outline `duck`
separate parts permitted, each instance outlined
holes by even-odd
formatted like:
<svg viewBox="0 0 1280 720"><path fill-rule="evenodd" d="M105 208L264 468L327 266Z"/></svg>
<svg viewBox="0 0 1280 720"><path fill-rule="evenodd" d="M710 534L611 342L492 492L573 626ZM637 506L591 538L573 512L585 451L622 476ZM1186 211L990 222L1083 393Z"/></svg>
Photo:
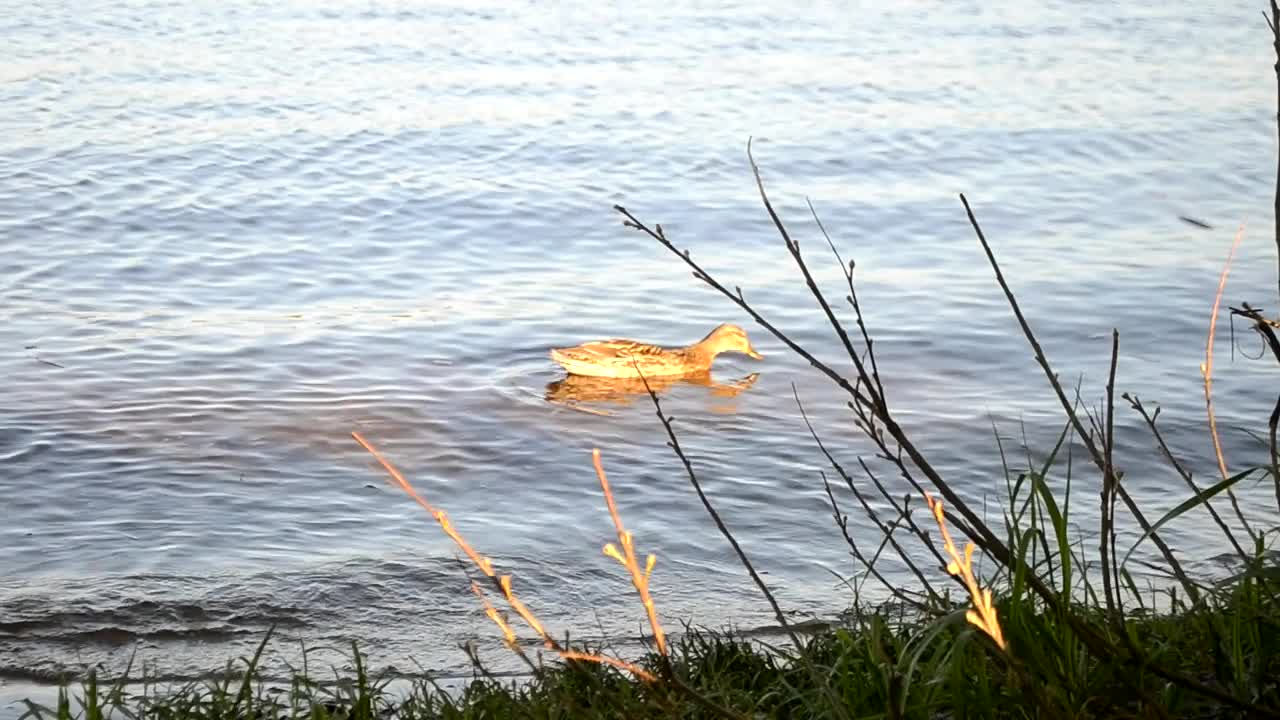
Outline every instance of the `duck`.
<svg viewBox="0 0 1280 720"><path fill-rule="evenodd" d="M727 323L719 325L698 342L684 347L666 347L620 338L588 342L574 347L550 349L550 357L571 374L585 376L617 378L629 378L690 375L708 372L717 356L726 352L737 352L760 361L764 357L752 347L745 331L739 326Z"/></svg>

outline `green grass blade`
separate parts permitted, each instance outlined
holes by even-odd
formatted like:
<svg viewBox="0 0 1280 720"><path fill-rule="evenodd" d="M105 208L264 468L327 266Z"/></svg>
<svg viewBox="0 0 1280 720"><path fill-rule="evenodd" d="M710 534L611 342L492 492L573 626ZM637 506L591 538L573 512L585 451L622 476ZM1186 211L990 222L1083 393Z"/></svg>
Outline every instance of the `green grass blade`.
<svg viewBox="0 0 1280 720"><path fill-rule="evenodd" d="M1202 490L1169 511L1141 535L1125 555L1121 565L1125 565L1134 551L1148 538L1169 522L1179 517L1195 507L1205 503L1214 496L1230 488L1257 470L1257 468L1250 468Z"/></svg>

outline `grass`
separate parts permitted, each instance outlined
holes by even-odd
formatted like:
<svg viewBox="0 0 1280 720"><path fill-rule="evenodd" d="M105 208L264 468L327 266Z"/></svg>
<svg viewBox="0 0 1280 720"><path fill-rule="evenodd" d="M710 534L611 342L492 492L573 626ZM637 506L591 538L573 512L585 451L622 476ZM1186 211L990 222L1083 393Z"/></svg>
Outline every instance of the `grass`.
<svg viewBox="0 0 1280 720"><path fill-rule="evenodd" d="M1096 410L1063 386L1023 312L967 197L960 198L972 228L1063 417L1063 432L1043 462L1016 466L1003 452L1006 497L995 523L969 507L899 422L881 380L873 335L862 314L853 271L812 214L848 284L843 304L833 305L815 281L807 257L771 204L753 157L751 163L763 207L855 372L841 373L794 340L668 238L662 229L617 206L627 226L653 239L840 389L874 459L846 469L810 425L814 445L831 466L824 478L834 523L860 570L846 623L811 636L796 629L708 497L656 392L649 391L657 416L699 500L773 610L789 641L779 645L688 627L669 635L648 585L658 559L640 555L614 500L598 450L592 458L618 538L602 549L628 573L654 640L644 657L625 658L559 641L520 598L512 576L503 574L363 436L353 434L401 488L438 523L480 574L471 589L529 673L518 681L496 677L475 657L472 681L451 692L424 676L402 690L367 669L357 646L352 647L353 674L333 684L299 672L283 687L271 685L258 670L270 638L219 680L131 693L122 681L107 685L93 675L62 689L55 707L27 704L31 718L231 718L748 718L1280 718L1280 572L1272 547L1280 528L1279 398L1257 458L1231 473L1218 437L1212 392L1213 340L1230 259L1211 307L1203 373L1207 431L1218 475L1197 479L1178 459L1159 428L1159 408L1117 390L1120 333L1113 331L1110 371ZM1114 415L1125 407L1142 419L1168 461L1167 487L1186 487L1185 500L1159 518L1149 518L1126 490L1123 459L1115 455ZM1195 512L1212 521L1237 561L1229 578L1196 577L1160 533L1171 522ZM1248 521L1235 491L1245 482L1274 484L1277 509L1261 527ZM1231 311L1251 324L1280 364L1279 324L1245 302ZM1097 498L1098 527L1082 532L1070 500L1082 486ZM873 546L864 546L848 530L845 506L862 511L881 532ZM906 588L883 575L877 565L885 554L896 555L917 582ZM877 583L892 601L870 608L861 599L867 583ZM1159 557L1159 585L1131 558ZM520 633L531 633L545 652L530 657ZM990 561L986 574L974 570L977 553ZM1140 539L1121 547L1126 524Z"/></svg>

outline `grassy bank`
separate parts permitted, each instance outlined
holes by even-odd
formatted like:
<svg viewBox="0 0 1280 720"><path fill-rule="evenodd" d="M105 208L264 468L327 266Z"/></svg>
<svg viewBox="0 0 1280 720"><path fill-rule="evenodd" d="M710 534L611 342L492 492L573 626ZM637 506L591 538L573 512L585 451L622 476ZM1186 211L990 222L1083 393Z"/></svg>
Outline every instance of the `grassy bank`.
<svg viewBox="0 0 1280 720"><path fill-rule="evenodd" d="M1185 607L1177 614L1137 614L1120 623L1109 623L1098 610L1081 606L1069 610L1074 616L1128 635L1159 673L1123 659L1091 656L1059 613L1045 611L1032 602L1003 599L997 605L1009 651L1006 656L964 620L963 608L934 617L889 612L864 615L843 628L804 638L801 649L768 648L721 634L691 631L674 640L665 658L654 651L637 663L659 680L641 681L613 667L590 662L550 663L520 681L485 676L482 669L464 688L448 693L426 680L417 680L405 691L367 673L356 654L356 672L338 686L302 677L274 690L256 678L252 658L240 669L249 671L243 678L189 686L147 696L125 696L122 689L87 684L71 691L60 707L36 711L36 717L275 718L481 718L940 717L1261 717L1280 708L1280 608L1274 600L1280 584L1252 579L1221 587L1197 609ZM1160 676L1172 672L1250 700L1255 709L1234 714L1224 702L1192 692Z"/></svg>
<svg viewBox="0 0 1280 720"><path fill-rule="evenodd" d="M1251 576L1208 589L1198 604L1178 602L1179 610L1170 613L1132 612L1126 619L1108 618L1102 609L1080 604L1052 612L1028 597L1002 597L996 604L1008 651L1002 651L964 619L964 607L931 606L931 613L884 611L853 617L847 627L803 638L798 648L766 647L722 634L697 631L682 633L664 655L653 652L635 662L655 680L642 680L609 665L579 661L545 664L520 681L488 676L479 663L474 681L450 693L428 680L416 679L406 691L367 673L358 653L353 656L356 671L339 685L299 676L286 687L270 686L257 677L255 658L244 661L242 677L141 695L89 681L65 694L59 707L32 710L35 717L275 718L280 717L408 718L827 717L1266 717L1280 710L1280 582L1272 577ZM1071 624L1111 629L1107 641L1140 648L1144 660L1092 654ZM1196 691L1197 684L1225 693L1231 700Z"/></svg>

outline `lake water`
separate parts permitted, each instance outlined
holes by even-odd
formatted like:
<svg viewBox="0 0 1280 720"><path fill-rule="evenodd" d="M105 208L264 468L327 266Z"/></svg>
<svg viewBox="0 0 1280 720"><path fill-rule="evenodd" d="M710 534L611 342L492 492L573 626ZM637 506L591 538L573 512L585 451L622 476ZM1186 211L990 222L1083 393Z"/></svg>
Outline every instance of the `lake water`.
<svg viewBox="0 0 1280 720"><path fill-rule="evenodd" d="M643 617L621 570L599 552L613 531L589 459L598 446L640 551L658 555L653 590L664 618L752 628L774 621L692 492L646 398L561 400L547 348L617 335L670 344L693 342L721 321L744 323L764 361L726 355L714 369L720 384L759 373L741 392L684 383L663 397L713 501L787 607L800 617L833 618L851 598L836 576L854 572L821 490L824 465L799 416L791 386L845 464L873 450L853 429L840 392L652 241L620 224L615 202L653 223L819 356L838 362L841 351L762 210L744 155L749 136L774 199L835 299L843 281L804 205L810 197L847 258L852 256L892 402L931 459L965 495L994 513L1004 481L992 423L1015 457L1024 436L1038 455L1052 445L1063 420L970 231L956 193L967 192L1057 370L1095 406L1103 390L1112 326L1121 330L1118 388L1163 404L1162 427L1202 480L1213 476L1198 369L1216 280L1238 224L1248 224L1226 295L1274 309L1275 74L1261 4L953 3L754 5L740 2L536 5L532 3L150 2L0 4L0 378L0 694L10 701L41 680L96 664L116 672L130 659L169 679L194 678L251 649L273 623L281 635L271 657L297 660L299 642L325 649L360 639L376 667L466 674L460 643L474 637L495 668L511 662L471 593L451 543L348 435L357 429L380 446L477 547L516 575L516 588L555 631L612 640L626 653ZM1228 321L1220 322L1215 395L1231 467L1263 462L1264 449L1240 428L1263 431L1276 391L1276 368L1242 327L1233 358ZM1116 417L1127 486L1153 519L1185 496L1131 410ZM1195 569L1208 570L1225 548L1212 525L1199 515L1173 524L1167 535ZM1265 483L1240 489L1248 513L1275 523L1274 493ZM1082 475L1078 518L1087 532L1097 491ZM874 544L871 525L851 511L855 536Z"/></svg>

